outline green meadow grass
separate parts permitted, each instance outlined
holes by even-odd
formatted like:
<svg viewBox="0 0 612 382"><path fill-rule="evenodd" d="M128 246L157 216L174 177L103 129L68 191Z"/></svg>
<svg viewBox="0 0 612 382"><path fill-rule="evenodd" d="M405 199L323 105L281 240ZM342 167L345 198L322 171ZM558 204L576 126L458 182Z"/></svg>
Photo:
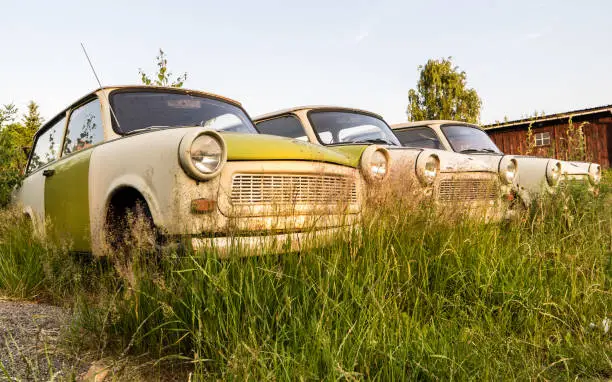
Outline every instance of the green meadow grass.
<svg viewBox="0 0 612 382"><path fill-rule="evenodd" d="M612 320L612 197L609 172L596 200L577 189L545 201L511 223L483 224L467 221L452 223L436 221L427 207L407 214L402 203L384 206L364 218L363 230L354 230L351 240L339 239L326 247L291 255L219 259L214 254L168 253L156 262L148 254L135 251L130 280L116 276L113 267L96 261L85 261L58 248L36 241L18 224L2 228L0 246L0 290L3 294L23 298L39 297L72 307L75 319L73 333L65 338L69 346L84 347L83 338L87 338L87 351L103 357L138 359L165 371L159 374L191 375L191 380L235 379L330 380L377 379L381 380L600 379L612 379L612 330L604 332L605 320Z"/></svg>

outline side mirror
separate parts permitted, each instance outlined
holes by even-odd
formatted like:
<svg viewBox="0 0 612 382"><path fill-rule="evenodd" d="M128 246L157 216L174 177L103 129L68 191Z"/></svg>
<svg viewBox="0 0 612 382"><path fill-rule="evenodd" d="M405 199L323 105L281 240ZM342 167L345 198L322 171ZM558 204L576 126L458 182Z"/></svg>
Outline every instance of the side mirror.
<svg viewBox="0 0 612 382"><path fill-rule="evenodd" d="M26 157L28 157L32 148L31 146L22 146L21 148Z"/></svg>

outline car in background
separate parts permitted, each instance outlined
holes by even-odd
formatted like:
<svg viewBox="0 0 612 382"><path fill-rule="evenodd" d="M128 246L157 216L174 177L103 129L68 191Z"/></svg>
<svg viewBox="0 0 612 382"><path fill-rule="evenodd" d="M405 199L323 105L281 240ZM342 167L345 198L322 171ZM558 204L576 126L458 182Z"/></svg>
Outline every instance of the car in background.
<svg viewBox="0 0 612 382"><path fill-rule="evenodd" d="M463 122L444 120L430 120L395 124L391 126L395 135L404 146L413 147L432 148L473 155L494 165L504 166L503 161L506 156L495 144L485 131L477 125ZM581 180L593 187L600 183L601 171L599 164L589 163L565 162L554 159L529 156L513 156L521 170L516 179L519 196L526 206L543 193L552 193L564 182L576 181Z"/></svg>
<svg viewBox="0 0 612 382"><path fill-rule="evenodd" d="M461 210L481 216L483 211L488 220L498 220L505 217L509 206L507 202L512 194L517 170L516 162L511 158L506 159L503 166L493 166L472 156L459 154L437 149L407 148L402 146L382 117L372 112L352 108L325 106L304 106L277 111L256 117L254 121L259 132L314 143L351 156L354 165L359 166L373 193L378 193L385 189L393 189L405 194L433 196L434 201L456 211Z"/></svg>
<svg viewBox="0 0 612 382"><path fill-rule="evenodd" d="M100 254L122 242L124 230L131 228L126 219L139 210L154 230L163 238L179 238L195 249L215 249L222 254L237 245L253 254L262 253L268 244L271 251L295 250L309 244L309 239L325 238L356 223L361 212L363 180L350 155L300 141L258 134L245 110L234 100L201 91L149 86L116 86L98 89L86 95L63 110L36 133L22 184L14 193L14 200L31 220L37 233L68 241L72 250Z"/></svg>

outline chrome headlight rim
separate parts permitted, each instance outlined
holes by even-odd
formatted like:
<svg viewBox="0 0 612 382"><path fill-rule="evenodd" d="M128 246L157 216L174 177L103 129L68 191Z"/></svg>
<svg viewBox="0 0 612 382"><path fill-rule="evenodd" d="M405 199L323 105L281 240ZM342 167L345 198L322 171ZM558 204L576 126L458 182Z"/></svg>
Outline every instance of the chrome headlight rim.
<svg viewBox="0 0 612 382"><path fill-rule="evenodd" d="M595 163L591 163L589 166L588 172L589 178L590 183L595 186L596 185L600 184L601 180L601 167L599 164Z"/></svg>
<svg viewBox="0 0 612 382"><path fill-rule="evenodd" d="M417 159L416 168L417 177L422 184L427 187L433 185L433 184L440 173L440 157L436 154L426 152L422 152ZM433 169L430 167L433 166Z"/></svg>
<svg viewBox="0 0 612 382"><path fill-rule="evenodd" d="M225 141L220 134L212 130L196 130L185 135L182 139L179 146L179 161L184 171L192 178L198 181L206 181L218 176L227 160L227 149ZM198 169L193 162L191 150L195 141L202 136L208 136L214 139L219 146L221 153L221 157L215 169L211 172L204 172Z"/></svg>
<svg viewBox="0 0 612 382"><path fill-rule="evenodd" d="M561 178L562 172L562 165L560 161L552 161L552 160L548 162L546 173L546 177L548 184L552 187L557 186Z"/></svg>
<svg viewBox="0 0 612 382"><path fill-rule="evenodd" d="M517 178L518 172L518 163L516 159L512 158L504 160L503 158L500 162L498 170L500 178L503 184L509 185L515 183Z"/></svg>
<svg viewBox="0 0 612 382"><path fill-rule="evenodd" d="M391 159L389 151L386 148L374 145L373 145L366 148L361 157L360 166L361 172L366 180L371 183L379 183L383 181L388 178L390 170ZM382 177L377 176L381 173L379 168L374 174L372 163L376 154L382 154L386 162L386 168Z"/></svg>

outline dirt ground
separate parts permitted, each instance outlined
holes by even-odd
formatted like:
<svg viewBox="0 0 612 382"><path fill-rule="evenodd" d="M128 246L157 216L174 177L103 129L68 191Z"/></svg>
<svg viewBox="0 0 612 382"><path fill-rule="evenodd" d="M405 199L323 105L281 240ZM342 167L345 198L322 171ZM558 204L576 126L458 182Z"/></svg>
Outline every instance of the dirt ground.
<svg viewBox="0 0 612 382"><path fill-rule="evenodd" d="M29 381L69 380L87 371L88 366L75 359L61 350L58 344L61 332L68 324L69 314L64 310L55 306L30 302L14 301L0 299L0 380Z"/></svg>

